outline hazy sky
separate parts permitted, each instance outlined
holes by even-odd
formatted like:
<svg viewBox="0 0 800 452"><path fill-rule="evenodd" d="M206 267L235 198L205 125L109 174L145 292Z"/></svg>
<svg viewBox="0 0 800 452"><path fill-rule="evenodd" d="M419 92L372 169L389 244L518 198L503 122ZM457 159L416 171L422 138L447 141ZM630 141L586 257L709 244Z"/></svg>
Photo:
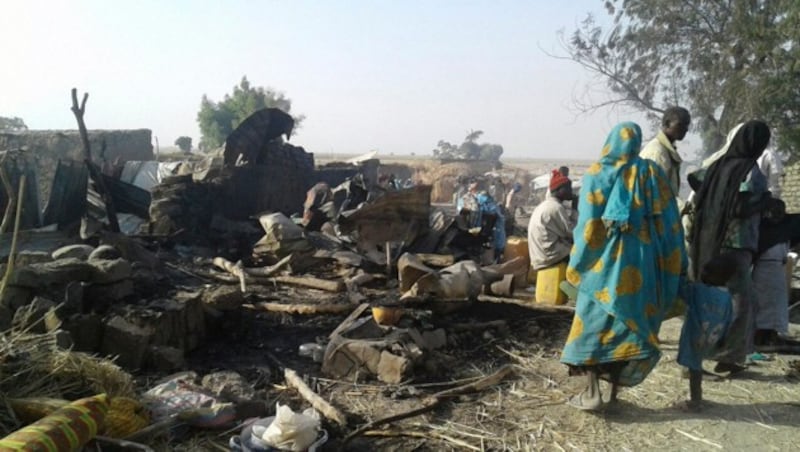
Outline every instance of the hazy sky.
<svg viewBox="0 0 800 452"><path fill-rule="evenodd" d="M503 144L506 156L595 158L610 127L619 120L642 117L605 111L589 116L576 116L570 101L590 78L577 65L548 57L542 49L559 53L558 30L572 30L589 11L604 15L600 0L456 1L333 1L246 1L2 0L0 19L0 116L21 116L32 129L76 128L68 94L73 86L90 93L86 118L88 128L150 128L163 146L172 144L180 134L200 141L196 118L202 94L219 101L245 74L253 84L275 88L293 100L293 111L308 117L291 141L314 153L358 153L377 149L383 154L429 154L441 138L458 144L470 129L485 131L482 141ZM647 137L654 132L648 124L641 123Z"/></svg>

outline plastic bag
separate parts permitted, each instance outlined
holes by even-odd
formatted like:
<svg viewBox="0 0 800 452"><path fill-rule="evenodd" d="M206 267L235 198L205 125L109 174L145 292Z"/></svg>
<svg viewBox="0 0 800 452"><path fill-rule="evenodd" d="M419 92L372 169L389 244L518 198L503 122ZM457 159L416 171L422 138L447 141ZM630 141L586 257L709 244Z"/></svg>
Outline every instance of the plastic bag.
<svg viewBox="0 0 800 452"><path fill-rule="evenodd" d="M315 442L318 436L320 427L320 416L316 411L310 408L300 413L295 413L290 407L277 403L275 420L267 427L259 426L253 426L253 435L261 439L271 446L282 450L293 451L304 451Z"/></svg>

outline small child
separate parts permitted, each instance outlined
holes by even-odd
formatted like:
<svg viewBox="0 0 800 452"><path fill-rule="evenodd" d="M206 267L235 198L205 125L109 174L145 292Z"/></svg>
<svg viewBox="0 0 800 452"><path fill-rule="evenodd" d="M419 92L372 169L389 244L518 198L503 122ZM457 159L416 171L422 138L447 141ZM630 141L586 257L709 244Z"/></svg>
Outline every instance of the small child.
<svg viewBox="0 0 800 452"><path fill-rule="evenodd" d="M690 389L690 408L698 408L702 401L702 360L712 355L729 327L732 316L731 298L725 286L735 272L734 262L724 253L709 261L703 268L700 276L702 282L688 282L681 286L680 294L687 303L687 313L681 333L677 362L689 369Z"/></svg>

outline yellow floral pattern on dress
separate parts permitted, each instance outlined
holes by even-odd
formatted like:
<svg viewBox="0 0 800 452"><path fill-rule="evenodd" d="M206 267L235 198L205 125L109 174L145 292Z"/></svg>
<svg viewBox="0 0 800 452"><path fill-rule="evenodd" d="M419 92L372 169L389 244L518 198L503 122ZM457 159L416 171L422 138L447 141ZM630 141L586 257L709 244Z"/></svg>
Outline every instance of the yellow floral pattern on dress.
<svg viewBox="0 0 800 452"><path fill-rule="evenodd" d="M665 258L664 263L663 270L671 274L676 275L680 275L682 270L683 250L679 247L677 247Z"/></svg>
<svg viewBox="0 0 800 452"><path fill-rule="evenodd" d="M641 352L641 348L637 344L630 342L625 342L616 347L613 353L613 357L618 360L626 360L638 356Z"/></svg>
<svg viewBox="0 0 800 452"><path fill-rule="evenodd" d="M621 257L624 250L623 242L620 240L615 244L611 254L611 259L616 261L617 260Z"/></svg>
<svg viewBox="0 0 800 452"><path fill-rule="evenodd" d="M600 343L604 345L608 345L614 339L615 335L614 331L610 329L608 329L599 333L599 339Z"/></svg>
<svg viewBox="0 0 800 452"><path fill-rule="evenodd" d="M651 317L657 315L659 311L658 307L655 304L651 303L647 303L645 306L645 314L647 317Z"/></svg>
<svg viewBox="0 0 800 452"><path fill-rule="evenodd" d="M628 319L624 321L626 325L631 331L635 332L639 332L639 327L637 323L632 319Z"/></svg>
<svg viewBox="0 0 800 452"><path fill-rule="evenodd" d="M587 200L590 204L599 205L605 203L605 198L601 190L595 190L587 193Z"/></svg>
<svg viewBox="0 0 800 452"><path fill-rule="evenodd" d="M629 166L623 170L622 175L623 180L625 188L629 191L633 191L636 181L636 174L634 166Z"/></svg>
<svg viewBox="0 0 800 452"><path fill-rule="evenodd" d="M596 162L592 164L591 164L586 171L587 174L594 175L599 174L600 170L602 169L602 165L600 163Z"/></svg>
<svg viewBox="0 0 800 452"><path fill-rule="evenodd" d="M632 128L628 127L623 127L620 131L620 137L621 137L623 141L628 141L632 139L636 134L634 130Z"/></svg>
<svg viewBox="0 0 800 452"><path fill-rule="evenodd" d="M568 267L566 271L566 280L572 285L577 287L580 283L581 279L580 274L576 269L572 267Z"/></svg>
<svg viewBox="0 0 800 452"><path fill-rule="evenodd" d="M582 335L583 331L583 322L580 317L576 314L573 319L570 331L567 340L567 344L573 341Z"/></svg>
<svg viewBox="0 0 800 452"><path fill-rule="evenodd" d="M606 230L602 220L597 219L587 222L583 232L583 237L589 247L594 249L598 249L603 246L606 236Z"/></svg>
<svg viewBox="0 0 800 452"><path fill-rule="evenodd" d="M633 294L637 293L641 289L643 281L641 271L636 267L631 265L624 268L622 270L616 290L617 295L621 296Z"/></svg>
<svg viewBox="0 0 800 452"><path fill-rule="evenodd" d="M603 289L594 293L595 298L599 301L605 303L606 303L610 302L611 298L611 296L608 288L607 287Z"/></svg>
<svg viewBox="0 0 800 452"><path fill-rule="evenodd" d="M604 157L608 155L610 151L610 145L606 144L601 151L601 157Z"/></svg>
<svg viewBox="0 0 800 452"><path fill-rule="evenodd" d="M590 270L593 272L598 273L602 271L604 267L604 263L602 259L598 259L591 267Z"/></svg>

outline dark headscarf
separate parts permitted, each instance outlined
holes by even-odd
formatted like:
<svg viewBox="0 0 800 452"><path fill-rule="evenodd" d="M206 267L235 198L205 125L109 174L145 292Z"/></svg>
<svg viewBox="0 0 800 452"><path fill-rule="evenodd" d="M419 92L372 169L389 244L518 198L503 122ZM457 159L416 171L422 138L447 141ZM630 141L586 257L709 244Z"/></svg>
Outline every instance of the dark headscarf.
<svg viewBox="0 0 800 452"><path fill-rule="evenodd" d="M768 144L771 136L769 128L763 121L752 120L745 123L735 135L727 152L709 167L694 200L696 213L691 238L692 250L691 255L695 278L699 275L699 271L709 261L718 254L729 225L733 219L735 207L739 194L740 186L752 169Z"/></svg>

